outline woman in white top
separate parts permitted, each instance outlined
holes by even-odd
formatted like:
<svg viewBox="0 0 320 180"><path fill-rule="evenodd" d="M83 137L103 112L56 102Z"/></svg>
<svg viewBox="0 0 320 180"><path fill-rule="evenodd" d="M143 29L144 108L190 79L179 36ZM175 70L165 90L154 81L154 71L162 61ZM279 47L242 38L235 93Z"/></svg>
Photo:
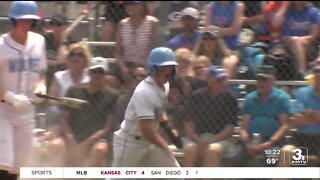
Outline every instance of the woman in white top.
<svg viewBox="0 0 320 180"><path fill-rule="evenodd" d="M85 44L81 43L75 43L69 46L69 50L66 57L66 61L67 69L63 71L59 71L55 73L52 83L49 90L49 95L59 97L65 96L68 89L72 86L80 83L84 83L89 81L89 77L86 68L88 64L89 58L91 57L89 48ZM60 110L54 104L50 103L52 105L47 110L47 120L49 125L56 124L60 113Z"/></svg>
<svg viewBox="0 0 320 180"><path fill-rule="evenodd" d="M152 16L148 15L148 11L145 2L141 1L125 1L125 7L127 12L129 16L121 21L119 25L119 30L117 35L117 39L116 54L117 62L120 68L122 77L126 81L131 79L128 72L135 67L140 65L146 66L147 57L150 51L154 48L157 41L157 31L158 19Z"/></svg>
<svg viewBox="0 0 320 180"><path fill-rule="evenodd" d="M89 81L89 77L86 70L90 56L90 51L88 47L84 44L82 43L75 43L70 46L66 61L67 67L67 69L63 71L59 71L54 74L54 77L53 82L49 90L49 95L56 96L60 97L65 95L68 89L72 86L76 84L88 82Z"/></svg>

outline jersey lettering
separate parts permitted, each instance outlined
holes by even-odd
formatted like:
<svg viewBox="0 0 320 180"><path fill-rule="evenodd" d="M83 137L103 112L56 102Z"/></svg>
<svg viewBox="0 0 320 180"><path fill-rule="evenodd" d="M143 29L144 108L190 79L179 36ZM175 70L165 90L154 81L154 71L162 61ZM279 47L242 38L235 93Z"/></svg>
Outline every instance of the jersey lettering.
<svg viewBox="0 0 320 180"><path fill-rule="evenodd" d="M40 58L30 58L26 60L25 60L21 58L17 58L19 59L14 59L9 61L9 72L13 73L14 72L21 72L26 71L39 72L38 67L40 62Z"/></svg>

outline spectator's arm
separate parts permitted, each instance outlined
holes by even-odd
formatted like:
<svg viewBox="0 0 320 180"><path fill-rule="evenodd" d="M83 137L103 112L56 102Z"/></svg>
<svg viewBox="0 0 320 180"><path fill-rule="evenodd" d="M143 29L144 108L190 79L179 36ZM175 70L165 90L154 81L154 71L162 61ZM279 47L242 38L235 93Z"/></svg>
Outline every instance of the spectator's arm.
<svg viewBox="0 0 320 180"><path fill-rule="evenodd" d="M66 57L68 53L68 46L66 44L62 43L61 43L58 50L57 55L57 60L58 64L62 64L66 62Z"/></svg>
<svg viewBox="0 0 320 180"><path fill-rule="evenodd" d="M250 136L248 132L250 120L251 120L251 116L249 115L243 115L241 119L240 134L240 138L243 143L248 143L250 140Z"/></svg>
<svg viewBox="0 0 320 180"><path fill-rule="evenodd" d="M233 131L234 126L232 125L226 125L224 129L219 133L212 136L209 141L212 142L217 142L223 140L225 140L231 136Z"/></svg>
<svg viewBox="0 0 320 180"><path fill-rule="evenodd" d="M107 135L108 134L111 133L112 130L114 125L115 117L114 115L109 115L106 120L106 123L104 128L103 129Z"/></svg>
<svg viewBox="0 0 320 180"><path fill-rule="evenodd" d="M65 137L63 138L67 138L68 134L71 132L68 126L68 123L67 122L69 118L69 112L65 110L61 113L59 120L59 124L60 136Z"/></svg>
<svg viewBox="0 0 320 180"><path fill-rule="evenodd" d="M225 28L223 28L219 27L219 34L222 36L233 36L239 33L240 30L242 26L244 18L244 9L245 7L243 3L239 2L237 8L233 22L231 27Z"/></svg>
<svg viewBox="0 0 320 180"><path fill-rule="evenodd" d="M288 114L284 113L281 113L279 116L279 120L281 124L281 125L277 132L272 136L270 140L272 143L277 142L279 142L284 136L288 129L289 125L288 121L289 117Z"/></svg>
<svg viewBox="0 0 320 180"><path fill-rule="evenodd" d="M51 96L58 97L60 96L61 87L57 80L55 76L54 76L52 80L52 82L49 88L48 94ZM48 98L47 102L52 105L56 105L58 104L56 100L49 100Z"/></svg>
<svg viewBox="0 0 320 180"><path fill-rule="evenodd" d="M319 120L317 123L316 119L313 118L302 113L297 113L299 114L295 114L290 122L291 127L292 126L296 126L296 127L300 126L313 125L319 123ZM320 119L319 117L318 119Z"/></svg>
<svg viewBox="0 0 320 180"><path fill-rule="evenodd" d="M264 21L264 15L255 15L257 16L249 17L243 17L243 24L249 25L251 26L265 22Z"/></svg>
<svg viewBox="0 0 320 180"><path fill-rule="evenodd" d="M313 24L311 27L310 34L306 36L300 37L302 38L308 42L310 42L316 40L318 36L319 32L319 24Z"/></svg>
<svg viewBox="0 0 320 180"><path fill-rule="evenodd" d="M158 40L158 35L157 28L159 24L159 20L157 18L153 17L151 18L153 18L152 25L152 31L150 39L151 37L151 41L150 41L147 53L149 54L150 51L155 47Z"/></svg>
<svg viewBox="0 0 320 180"><path fill-rule="evenodd" d="M272 19L272 25L275 27L281 27L285 20L285 15L289 6L289 1L283 1L281 6L280 8L275 14Z"/></svg>
<svg viewBox="0 0 320 180"><path fill-rule="evenodd" d="M226 124L223 130L221 131L217 134L212 137L210 142L214 142L224 140L232 136L233 131L234 127L237 123L238 117L237 118L238 112L238 102L236 98L230 95L229 98L225 98L225 103L229 105L229 110L226 114L223 119Z"/></svg>
<svg viewBox="0 0 320 180"><path fill-rule="evenodd" d="M108 116L106 119L106 122L105 127L104 127L101 129L97 131L89 137L86 141L87 143L92 144L100 138L101 138L107 134L111 132L113 125L112 120L112 116Z"/></svg>
<svg viewBox="0 0 320 180"><path fill-rule="evenodd" d="M284 113L281 113L279 116L279 120L281 124L281 125L277 132L276 131L272 137L271 137L269 141L263 142L262 144L258 145L258 149L257 147L256 151L261 152L266 149L271 148L275 145L275 143L279 142L284 136L287 131L289 126L288 125L288 114Z"/></svg>
<svg viewBox="0 0 320 180"><path fill-rule="evenodd" d="M205 11L205 29L206 31L208 27L212 24L211 21L211 13L212 15L211 9L212 9L210 4L206 6Z"/></svg>
<svg viewBox="0 0 320 180"><path fill-rule="evenodd" d="M54 76L52 80L51 86L49 88L49 93L47 93L51 96L58 97L60 93L61 88L55 76Z"/></svg>
<svg viewBox="0 0 320 180"><path fill-rule="evenodd" d="M289 127L289 118L290 110L292 109L290 101L291 98L287 93L283 98L281 102L281 106L279 108L280 112L278 116L279 121L280 123L280 127L277 132L275 132L273 136L270 139L271 144L274 144L275 142L279 142L285 135Z"/></svg>
<svg viewBox="0 0 320 180"><path fill-rule="evenodd" d="M189 121L190 122L186 122L185 124L185 128L187 137L188 137L195 142L199 142L200 141L200 137L198 135L195 131L194 123L193 123Z"/></svg>
<svg viewBox="0 0 320 180"><path fill-rule="evenodd" d="M117 62L120 67L121 68L125 67L124 61L123 58L123 50L124 52L123 46L123 42L121 36L122 20L118 25L118 31L116 33L116 58Z"/></svg>

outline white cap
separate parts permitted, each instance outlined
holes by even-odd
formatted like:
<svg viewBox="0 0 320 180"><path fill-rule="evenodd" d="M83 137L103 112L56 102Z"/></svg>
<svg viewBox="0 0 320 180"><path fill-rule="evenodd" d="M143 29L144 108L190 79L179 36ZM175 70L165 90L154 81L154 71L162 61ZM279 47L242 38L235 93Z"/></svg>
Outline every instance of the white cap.
<svg viewBox="0 0 320 180"><path fill-rule="evenodd" d="M197 9L190 7L186 7L188 8L183 9L181 13L182 17L185 16L190 16L196 19L200 19L200 13Z"/></svg>
<svg viewBox="0 0 320 180"><path fill-rule="evenodd" d="M105 69L103 70L107 71L109 70L109 66L107 60L105 58L101 57L93 57L95 58L91 58L90 61L89 65L89 69L93 69L100 68L98 67Z"/></svg>

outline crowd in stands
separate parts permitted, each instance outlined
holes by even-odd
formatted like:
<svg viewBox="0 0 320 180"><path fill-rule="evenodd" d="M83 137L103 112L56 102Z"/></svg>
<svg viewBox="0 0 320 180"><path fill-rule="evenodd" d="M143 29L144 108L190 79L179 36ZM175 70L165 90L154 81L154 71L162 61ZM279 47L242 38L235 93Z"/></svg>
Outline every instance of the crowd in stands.
<svg viewBox="0 0 320 180"><path fill-rule="evenodd" d="M283 151L289 153L292 147L299 146L307 147L312 155L320 156L320 69L319 38L320 12L316 4L306 1L212 1L198 6L184 0L177 3L172 1L167 27L169 31L166 46L174 50L178 64L175 77L170 84L167 112L172 122L184 141L182 166L224 166L223 159L227 159L235 166L247 166L249 158L264 154L264 150L275 148L281 150L281 159L285 159ZM63 96L87 100L90 104L79 111L57 105L54 101L45 101L38 105L38 112L47 113L47 126L45 132L36 134L35 139L39 146L34 146L34 158L29 165L64 166L109 166L112 159L112 140L113 132L118 129L135 86L147 76L146 63L148 54L157 44L159 20L156 15L161 12L161 5L156 12L149 13L147 2L139 1L106 1L106 20L101 36L101 41L116 41L116 47L113 53L117 63L111 63L103 58L93 58L90 48L80 42L74 42L70 39L64 40L62 34L67 26L67 19L63 14L53 16L48 27L43 34L47 42L47 56L49 68L47 72L48 95ZM292 94L274 85L276 80L303 80L306 75L312 75L313 83L306 87L294 89ZM238 86L229 84L229 79L256 79L255 88L244 96L244 104L241 108L238 101L239 95ZM237 126L240 126L236 153L230 155L231 140ZM292 127L298 129L289 141L285 138ZM251 140L258 132L261 140L255 143ZM280 159L278 166L290 166ZM240 71L244 66L246 71ZM297 100L292 104L291 99Z"/></svg>

